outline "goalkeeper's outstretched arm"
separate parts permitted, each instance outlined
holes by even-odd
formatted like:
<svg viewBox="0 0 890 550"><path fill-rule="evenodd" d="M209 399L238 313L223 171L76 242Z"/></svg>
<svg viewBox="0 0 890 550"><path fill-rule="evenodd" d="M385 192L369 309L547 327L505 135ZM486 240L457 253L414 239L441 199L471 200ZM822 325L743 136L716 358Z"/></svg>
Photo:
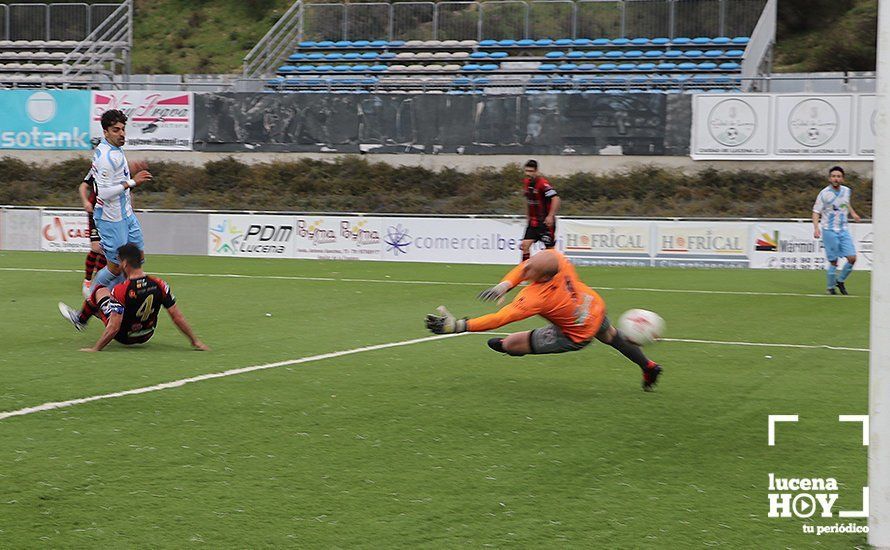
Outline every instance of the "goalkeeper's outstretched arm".
<svg viewBox="0 0 890 550"><path fill-rule="evenodd" d="M429 313L426 318L426 327L434 333L439 334L470 332L482 332L494 329L535 315L538 311L523 307L519 307L514 303L510 303L497 312L472 319L463 318L457 320L443 305L437 308L438 315Z"/></svg>

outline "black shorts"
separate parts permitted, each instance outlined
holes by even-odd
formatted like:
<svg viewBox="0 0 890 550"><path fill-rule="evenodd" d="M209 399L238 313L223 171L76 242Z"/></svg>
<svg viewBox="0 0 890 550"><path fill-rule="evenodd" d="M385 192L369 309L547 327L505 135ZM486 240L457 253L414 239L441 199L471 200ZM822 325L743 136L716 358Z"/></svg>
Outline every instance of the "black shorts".
<svg viewBox="0 0 890 550"><path fill-rule="evenodd" d="M88 213L89 234L90 242L100 242L101 240L100 236L96 227L95 222L92 216L92 214Z"/></svg>
<svg viewBox="0 0 890 550"><path fill-rule="evenodd" d="M543 224L536 226L528 225L524 235L524 240L531 240L535 242L541 241L547 249L553 248L556 243L555 235L556 231L556 226L554 222L554 226L550 228Z"/></svg>
<svg viewBox="0 0 890 550"><path fill-rule="evenodd" d="M120 343L125 345L129 345L142 344L147 342L151 339L153 335L153 331L146 334L142 334L134 337L129 336L125 330L121 330L115 335L114 339Z"/></svg>

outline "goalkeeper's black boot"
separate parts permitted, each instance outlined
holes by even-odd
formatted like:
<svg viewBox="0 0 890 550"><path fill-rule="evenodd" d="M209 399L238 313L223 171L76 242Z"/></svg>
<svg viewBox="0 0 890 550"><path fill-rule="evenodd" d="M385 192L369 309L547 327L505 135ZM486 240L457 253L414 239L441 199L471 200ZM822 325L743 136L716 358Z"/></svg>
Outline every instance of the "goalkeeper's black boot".
<svg viewBox="0 0 890 550"><path fill-rule="evenodd" d="M663 370L661 366L651 361L649 365L642 368L642 374L643 378L642 383L642 389L647 392L653 391L659 377Z"/></svg>
<svg viewBox="0 0 890 550"><path fill-rule="evenodd" d="M830 288L826 290L829 295L836 295L837 293L836 289L834 288Z"/></svg>
<svg viewBox="0 0 890 550"><path fill-rule="evenodd" d="M841 281L837 281L839 282L836 282L836 286L842 295L848 295L848 292L845 286L845 283Z"/></svg>

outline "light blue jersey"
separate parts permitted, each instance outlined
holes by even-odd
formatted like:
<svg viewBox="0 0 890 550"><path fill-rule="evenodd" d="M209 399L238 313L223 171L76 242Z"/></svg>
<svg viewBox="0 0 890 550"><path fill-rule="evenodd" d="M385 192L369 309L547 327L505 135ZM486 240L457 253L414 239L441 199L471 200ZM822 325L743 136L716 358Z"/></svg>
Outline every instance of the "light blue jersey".
<svg viewBox="0 0 890 550"><path fill-rule="evenodd" d="M837 190L830 185L824 188L818 195L813 207L813 212L820 214L820 226L823 231L827 230L840 232L848 230L848 216L851 200L851 191L849 187L841 185Z"/></svg>
<svg viewBox="0 0 890 550"><path fill-rule="evenodd" d="M95 221L118 222L133 216L133 212L129 188L124 188L122 184L126 183L130 178L129 168L123 150L110 144L104 137L94 150L92 166L92 174L95 179L98 194L94 217Z"/></svg>

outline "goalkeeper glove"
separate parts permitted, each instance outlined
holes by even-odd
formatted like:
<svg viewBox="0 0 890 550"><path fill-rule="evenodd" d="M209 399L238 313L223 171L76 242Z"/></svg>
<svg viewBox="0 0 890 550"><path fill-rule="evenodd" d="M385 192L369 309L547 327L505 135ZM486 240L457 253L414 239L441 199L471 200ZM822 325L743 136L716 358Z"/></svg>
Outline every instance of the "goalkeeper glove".
<svg viewBox="0 0 890 550"><path fill-rule="evenodd" d="M501 301L506 293L511 289L510 282L504 281L497 285L479 293L478 299L484 301Z"/></svg>
<svg viewBox="0 0 890 550"><path fill-rule="evenodd" d="M467 331L467 318L457 319L443 306L436 308L439 315L429 314L426 317L426 326L432 333L439 334L461 333Z"/></svg>

